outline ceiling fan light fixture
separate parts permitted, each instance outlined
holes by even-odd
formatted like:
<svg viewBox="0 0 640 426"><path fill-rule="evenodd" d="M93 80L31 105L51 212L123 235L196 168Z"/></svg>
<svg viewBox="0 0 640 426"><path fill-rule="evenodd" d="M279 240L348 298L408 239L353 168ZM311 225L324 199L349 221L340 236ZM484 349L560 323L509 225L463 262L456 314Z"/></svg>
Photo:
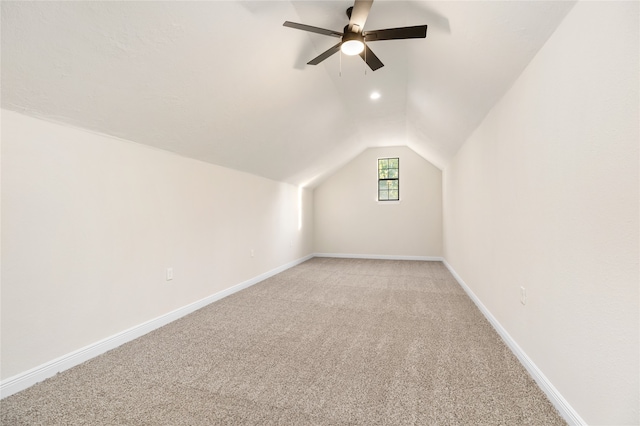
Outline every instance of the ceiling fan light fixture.
<svg viewBox="0 0 640 426"><path fill-rule="evenodd" d="M358 33L350 32L345 32L343 37L343 41L340 48L343 53L349 56L360 54L364 49L364 43L362 35Z"/></svg>
<svg viewBox="0 0 640 426"><path fill-rule="evenodd" d="M358 40L350 40L345 42L341 45L341 49L343 53L349 56L353 56L361 53L364 49L364 43Z"/></svg>

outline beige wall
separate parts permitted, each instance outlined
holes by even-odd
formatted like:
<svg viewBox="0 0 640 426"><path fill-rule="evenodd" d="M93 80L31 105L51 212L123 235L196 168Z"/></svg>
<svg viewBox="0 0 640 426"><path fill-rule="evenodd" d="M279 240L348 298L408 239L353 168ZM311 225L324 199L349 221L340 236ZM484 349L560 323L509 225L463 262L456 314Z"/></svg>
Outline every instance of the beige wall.
<svg viewBox="0 0 640 426"><path fill-rule="evenodd" d="M299 193L296 187L178 156L167 152L2 110L2 286L1 290L2 378L7 378L206 297L312 253L312 192L302 191L302 222L299 230ZM165 281L166 267L173 267L174 280Z"/></svg>
<svg viewBox="0 0 640 426"><path fill-rule="evenodd" d="M639 98L638 91L639 59L638 2L579 2L506 95L492 111L444 171L444 256L454 269L587 424L640 424L639 269ZM520 286L527 288L528 304L520 304Z"/></svg>
<svg viewBox="0 0 640 426"><path fill-rule="evenodd" d="M360 255L411 256L442 256L442 172L407 147L369 148L323 182L314 190L315 252L322 253ZM377 158L400 157L400 203L377 202Z"/></svg>

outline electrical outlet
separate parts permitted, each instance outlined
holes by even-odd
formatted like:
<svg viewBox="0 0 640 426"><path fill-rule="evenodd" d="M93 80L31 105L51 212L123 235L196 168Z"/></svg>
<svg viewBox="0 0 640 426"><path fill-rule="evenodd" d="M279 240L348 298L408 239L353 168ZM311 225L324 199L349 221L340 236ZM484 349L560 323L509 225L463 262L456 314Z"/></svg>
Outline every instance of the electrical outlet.
<svg viewBox="0 0 640 426"><path fill-rule="evenodd" d="M166 269L166 280L169 281L173 279L173 268L170 267Z"/></svg>
<svg viewBox="0 0 640 426"><path fill-rule="evenodd" d="M521 286L520 289L520 300L523 305L526 305L527 297L526 290L525 288Z"/></svg>
<svg viewBox="0 0 640 426"><path fill-rule="evenodd" d="M254 251L254 249L251 249L250 252L250 256L253 258L255 254Z"/></svg>

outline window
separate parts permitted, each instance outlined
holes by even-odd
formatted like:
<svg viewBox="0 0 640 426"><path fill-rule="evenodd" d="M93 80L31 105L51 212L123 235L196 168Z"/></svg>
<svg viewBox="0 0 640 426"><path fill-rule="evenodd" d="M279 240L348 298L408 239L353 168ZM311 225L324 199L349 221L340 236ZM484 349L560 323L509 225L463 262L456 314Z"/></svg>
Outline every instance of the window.
<svg viewBox="0 0 640 426"><path fill-rule="evenodd" d="M399 158L384 158L382 159L378 159L378 201L399 201Z"/></svg>

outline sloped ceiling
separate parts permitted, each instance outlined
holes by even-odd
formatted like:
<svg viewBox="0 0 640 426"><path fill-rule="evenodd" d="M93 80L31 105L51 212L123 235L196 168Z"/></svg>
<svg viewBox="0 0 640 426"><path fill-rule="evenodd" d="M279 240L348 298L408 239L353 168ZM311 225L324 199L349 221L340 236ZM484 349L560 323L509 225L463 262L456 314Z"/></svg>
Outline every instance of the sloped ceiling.
<svg viewBox="0 0 640 426"><path fill-rule="evenodd" d="M341 31L347 21L345 11L353 1L313 1L87 2L1 2L2 108L56 121L168 150L204 161L295 184L311 186L368 147L406 145L442 169L531 60L575 3L564 1L374 1L365 30L424 24L428 25L427 39L373 42L369 45L386 66L373 73L360 58L335 55L316 67L305 63L336 43L338 39L282 27L285 20ZM374 102L368 96L375 89L382 96Z"/></svg>

